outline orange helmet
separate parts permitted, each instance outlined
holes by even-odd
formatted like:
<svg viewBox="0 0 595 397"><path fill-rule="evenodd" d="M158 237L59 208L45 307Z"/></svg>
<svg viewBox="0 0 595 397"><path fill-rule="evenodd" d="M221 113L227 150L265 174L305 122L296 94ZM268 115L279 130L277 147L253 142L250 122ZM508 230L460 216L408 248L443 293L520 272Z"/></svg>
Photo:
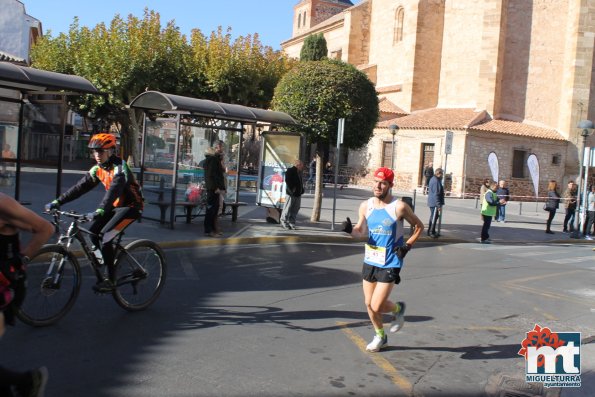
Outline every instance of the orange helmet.
<svg viewBox="0 0 595 397"><path fill-rule="evenodd" d="M88 148L93 149L108 149L116 147L116 138L114 135L107 133L99 133L92 136L89 142Z"/></svg>

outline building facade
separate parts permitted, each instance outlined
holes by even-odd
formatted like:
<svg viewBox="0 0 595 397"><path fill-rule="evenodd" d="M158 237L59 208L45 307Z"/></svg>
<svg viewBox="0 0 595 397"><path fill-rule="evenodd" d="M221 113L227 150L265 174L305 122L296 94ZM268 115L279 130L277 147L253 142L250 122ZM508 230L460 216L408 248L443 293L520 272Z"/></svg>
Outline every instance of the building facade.
<svg viewBox="0 0 595 397"><path fill-rule="evenodd" d="M367 74L376 87L380 99L381 115L374 137L366 148L349 154L349 165L361 175L391 159L395 163L398 190L409 190L420 186L424 165L432 161L435 167L446 166L447 190L458 196L479 191L479 181L493 176L486 157L493 152L498 158L498 178L508 180L513 194L526 197L542 196L548 180L555 179L562 186L578 176L583 139L577 125L581 119L595 120L595 73L593 68L595 28L595 0L363 0L349 7L346 1L321 1L303 0L295 6L293 37L281 44L287 55L298 57L304 38L313 33L324 33L330 56L352 64ZM310 19L303 25L303 10L313 10L320 3L341 3L334 14L324 13L325 20ZM525 161L531 153L536 155L540 164L539 189L535 192ZM447 156L444 152L446 130L454 132L451 154ZM393 150L390 126L396 126L395 145ZM586 146L595 146L595 138L591 133Z"/></svg>
<svg viewBox="0 0 595 397"><path fill-rule="evenodd" d="M28 65L30 63L29 54L31 46L42 34L42 27L40 21L30 16L26 13L24 4L16 0L0 0L0 31L0 60Z"/></svg>

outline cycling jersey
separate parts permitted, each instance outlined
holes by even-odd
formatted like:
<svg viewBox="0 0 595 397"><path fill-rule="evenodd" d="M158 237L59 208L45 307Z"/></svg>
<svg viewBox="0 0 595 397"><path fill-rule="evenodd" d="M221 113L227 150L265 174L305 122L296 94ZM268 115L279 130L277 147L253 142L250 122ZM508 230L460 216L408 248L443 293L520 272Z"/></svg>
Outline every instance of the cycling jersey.
<svg viewBox="0 0 595 397"><path fill-rule="evenodd" d="M126 162L120 158L112 155L107 162L93 166L86 175L57 199L60 204L66 203L76 199L94 188L101 182L105 187L106 193L97 208L109 213L113 208L124 207L131 207L136 209L142 211L144 205L140 187Z"/></svg>

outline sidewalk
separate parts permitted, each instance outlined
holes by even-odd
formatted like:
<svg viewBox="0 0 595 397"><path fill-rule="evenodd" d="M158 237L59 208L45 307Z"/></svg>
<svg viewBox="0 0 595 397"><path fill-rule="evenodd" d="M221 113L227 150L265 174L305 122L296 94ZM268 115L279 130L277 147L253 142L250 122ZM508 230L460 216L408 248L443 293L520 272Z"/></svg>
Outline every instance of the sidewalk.
<svg viewBox="0 0 595 397"><path fill-rule="evenodd" d="M249 204L239 208L237 222L232 222L227 215L220 220L224 235L220 238L214 238L203 235L203 217L195 218L191 224L176 222L173 230L152 220L144 220L131 226L127 231L127 237L152 239L159 242L164 248L237 244L259 244L289 242L351 242L350 237L340 232L341 222L348 216L353 222L357 222L357 210L360 203L371 196L370 189L351 188L337 189L334 230L331 229L333 217L333 188L325 188L319 222L310 222L313 202L313 194L304 195L295 231L284 230L277 224L266 223L266 209L255 205L255 193L242 192L240 200ZM569 235L561 232L564 214L563 210L557 213L552 225L553 235L545 234L546 212L541 209L541 204L512 202L508 205L506 223L493 222L490 231L490 237L494 244L503 243L516 243L537 244L552 243L591 244L595 242L582 239L571 239ZM478 242L482 223L475 199L446 198L441 227L441 237L437 239L429 238L424 231L421 241L439 243ZM426 196L416 195L415 214L427 225L429 214L429 209L426 204ZM412 192L396 192L397 197L412 196Z"/></svg>

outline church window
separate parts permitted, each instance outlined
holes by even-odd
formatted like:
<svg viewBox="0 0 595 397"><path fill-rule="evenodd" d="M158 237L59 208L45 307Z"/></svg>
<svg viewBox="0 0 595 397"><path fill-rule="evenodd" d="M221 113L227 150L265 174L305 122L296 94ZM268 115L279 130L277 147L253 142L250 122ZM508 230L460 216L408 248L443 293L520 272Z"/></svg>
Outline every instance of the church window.
<svg viewBox="0 0 595 397"><path fill-rule="evenodd" d="M404 9L403 7L399 7L396 11L395 18L394 39L393 44L400 43L403 39L403 33L404 13Z"/></svg>
<svg viewBox="0 0 595 397"><path fill-rule="evenodd" d="M301 12L298 16L298 23L297 25L299 29L301 26L301 19L302 15Z"/></svg>
<svg viewBox="0 0 595 397"><path fill-rule="evenodd" d="M304 10L303 19L303 24L305 28L306 26L306 16L307 12L305 11Z"/></svg>

